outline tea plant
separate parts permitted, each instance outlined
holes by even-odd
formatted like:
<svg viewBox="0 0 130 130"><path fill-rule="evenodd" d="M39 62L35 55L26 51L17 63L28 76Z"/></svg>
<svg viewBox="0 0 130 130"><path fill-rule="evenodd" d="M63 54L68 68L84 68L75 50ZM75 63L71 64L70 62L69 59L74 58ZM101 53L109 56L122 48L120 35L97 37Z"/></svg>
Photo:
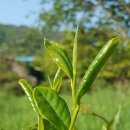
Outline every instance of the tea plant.
<svg viewBox="0 0 130 130"><path fill-rule="evenodd" d="M87 71L80 82L79 86L77 86L77 52L78 32L78 28L77 28L75 37L74 41L73 54L73 58L72 63L64 47L53 41L47 40L49 39L44 39L44 43L45 47L49 54L51 58L56 64L58 67L58 69L55 75L53 82L49 79L50 84L51 85L47 87L45 86L38 86L33 89L33 88L26 80L22 79L19 82L22 87L27 95L32 105L32 106L38 117L38 122L32 126L28 127L28 129L33 130L76 130L75 122L77 117L77 115L80 109L80 105L81 99L84 95L90 88L97 75L107 60L113 52L117 46L119 42L119 38L117 37L110 40L101 50L89 67ZM70 80L70 84L72 93L72 112L70 113L68 106L63 98L59 95L59 91L61 87L62 79L62 74L63 72L67 75ZM113 124L114 120L110 122L110 123L106 121L106 126L102 129L106 130L110 130L111 124ZM96 114L94 115L98 117L104 119L104 118Z"/></svg>

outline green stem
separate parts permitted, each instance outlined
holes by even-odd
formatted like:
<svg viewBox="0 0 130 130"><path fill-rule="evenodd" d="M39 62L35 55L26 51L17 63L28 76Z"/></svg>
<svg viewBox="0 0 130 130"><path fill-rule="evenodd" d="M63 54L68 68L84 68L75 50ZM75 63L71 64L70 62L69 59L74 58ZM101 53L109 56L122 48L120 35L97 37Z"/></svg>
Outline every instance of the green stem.
<svg viewBox="0 0 130 130"><path fill-rule="evenodd" d="M97 117L101 119L107 124L108 124L107 118L106 120L103 116L102 116L95 113L92 113L92 115Z"/></svg>
<svg viewBox="0 0 130 130"><path fill-rule="evenodd" d="M38 130L44 130L44 124L43 119L39 113L38 115Z"/></svg>
<svg viewBox="0 0 130 130"><path fill-rule="evenodd" d="M79 105L77 105L76 100L76 72L73 77L73 80L71 80L72 96L73 110L73 112L70 125L69 130L73 130L73 128L77 115L79 111Z"/></svg>
<svg viewBox="0 0 130 130"><path fill-rule="evenodd" d="M73 109L74 111L77 104L76 101L76 77L75 75L73 80L71 80L72 95L72 101L73 105Z"/></svg>
<svg viewBox="0 0 130 130"><path fill-rule="evenodd" d="M69 130L73 130L73 128L77 115L79 111L80 106L78 105L77 105L74 111L73 112L73 113L70 125Z"/></svg>
<svg viewBox="0 0 130 130"><path fill-rule="evenodd" d="M72 96L73 110L73 111L70 125L69 130L72 130L77 116L79 109L79 105L77 105L76 98L76 87L77 73L77 47L78 33L78 25L77 28L74 41L73 56L73 79L72 77L71 82Z"/></svg>

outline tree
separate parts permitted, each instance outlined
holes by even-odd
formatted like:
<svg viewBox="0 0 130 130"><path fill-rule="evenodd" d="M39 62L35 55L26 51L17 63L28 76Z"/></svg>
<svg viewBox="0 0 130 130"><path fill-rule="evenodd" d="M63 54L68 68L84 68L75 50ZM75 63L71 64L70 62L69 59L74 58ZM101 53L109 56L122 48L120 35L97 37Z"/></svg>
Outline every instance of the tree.
<svg viewBox="0 0 130 130"><path fill-rule="evenodd" d="M77 24L80 20L80 25L84 31L94 26L96 27L100 27L106 25L112 28L114 27L116 31L119 35L120 33L122 38L126 38L129 32L128 28L130 25L129 18L130 20L130 0L84 0L54 0L49 2L46 0L41 0L42 2L43 9L40 14L40 18L43 23L45 29L51 28L52 29L57 29L65 27L73 29Z"/></svg>
<svg viewBox="0 0 130 130"><path fill-rule="evenodd" d="M125 69L125 76L127 75L129 67L130 62L128 59L130 58L129 49L129 40L130 42L129 35L129 29L130 21L129 23L130 15L130 0L75 0L54 0L49 2L46 0L41 0L43 8L39 16L42 24L43 26L43 32L45 32L49 30L54 31L68 29L65 33L63 40L59 40L59 42L66 45L67 43L67 48L71 48L72 43L73 42L74 34L73 30L77 27L77 23L81 22L80 23L79 50L83 50L84 49L86 51L80 51L80 60L82 61L79 66L83 71L79 74L83 75L84 70L86 70L89 64L95 56L97 51L111 38L118 35L122 39L120 44L117 50L111 59L108 64L104 69L102 73L101 77L110 78L120 78ZM85 66L82 66L82 62L86 62ZM45 72L48 69L44 68ZM88 55L89 59L86 58ZM45 63L46 61L47 60L43 61ZM70 50L67 51L71 51L71 49ZM86 53L81 53L84 52ZM114 67L109 67L112 66Z"/></svg>

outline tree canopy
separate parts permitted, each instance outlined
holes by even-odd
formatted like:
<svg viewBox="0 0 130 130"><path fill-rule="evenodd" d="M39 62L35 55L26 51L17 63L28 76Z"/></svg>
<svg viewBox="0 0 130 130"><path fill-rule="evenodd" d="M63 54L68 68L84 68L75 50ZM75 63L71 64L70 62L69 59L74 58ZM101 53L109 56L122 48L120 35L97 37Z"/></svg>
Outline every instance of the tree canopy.
<svg viewBox="0 0 130 130"><path fill-rule="evenodd" d="M124 38L129 34L129 30L128 28L130 25L129 18L130 20L130 0L83 0L52 0L54 1L41 0L41 3L42 7L43 7L39 16L44 26L44 29L46 29L50 28L55 30L56 29L66 28L67 27L68 29L72 29L76 27L77 23L79 23L83 30L87 30L92 27L94 27L98 28L102 26L108 26L112 28L115 28L115 31L122 35L120 36Z"/></svg>
<svg viewBox="0 0 130 130"><path fill-rule="evenodd" d="M80 54L79 55L81 61L79 64L79 68L81 67L83 71L79 73L82 75L83 73L86 69L101 47L111 38L115 36L119 36L121 38L121 42L118 48L106 66L101 76L108 78L112 77L111 78L115 77L117 78L122 76L123 75L128 76L130 65L129 67L130 61L128 60L130 56L129 49L130 48L129 41L130 41L129 37L130 31L129 32L130 21L129 23L130 15L130 0L75 0L56 0L50 1L44 0L40 0L41 2L42 9L40 14L39 15L40 20L42 24L43 32L45 32L48 30L54 31L57 30L66 30L64 35L65 37L61 40L59 40L59 42L67 46L67 49L70 53L72 49L68 49L72 47L72 44L74 36L74 31L78 23L79 23L80 26L79 47ZM46 71L46 67L42 70ZM84 63L86 63L85 66L84 65L83 67ZM114 67L109 67L112 66ZM121 74L124 73L126 74Z"/></svg>

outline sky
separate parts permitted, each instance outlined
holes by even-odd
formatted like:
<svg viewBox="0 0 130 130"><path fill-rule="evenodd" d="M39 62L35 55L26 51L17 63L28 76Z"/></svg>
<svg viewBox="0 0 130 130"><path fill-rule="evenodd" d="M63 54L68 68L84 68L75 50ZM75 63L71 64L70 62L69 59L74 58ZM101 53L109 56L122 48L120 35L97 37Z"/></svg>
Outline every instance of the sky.
<svg viewBox="0 0 130 130"><path fill-rule="evenodd" d="M20 26L21 25L32 26L36 26L37 24L38 16L38 12L40 12L40 5L39 1L41 0L0 0L0 24L8 24Z"/></svg>

